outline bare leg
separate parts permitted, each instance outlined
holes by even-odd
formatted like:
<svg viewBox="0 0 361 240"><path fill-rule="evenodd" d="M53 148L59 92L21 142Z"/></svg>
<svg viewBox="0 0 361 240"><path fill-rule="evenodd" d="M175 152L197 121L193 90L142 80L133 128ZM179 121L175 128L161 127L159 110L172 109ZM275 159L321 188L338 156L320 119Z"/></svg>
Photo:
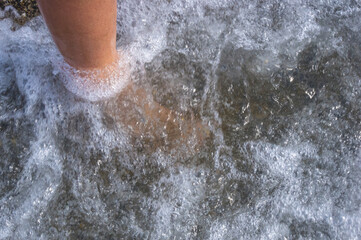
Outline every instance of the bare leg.
<svg viewBox="0 0 361 240"><path fill-rule="evenodd" d="M77 77L90 79L76 88L91 88L100 93L107 90L106 88L113 88L113 86L109 86L109 77L107 74L120 71L125 75L128 70L125 66L109 71L109 66L113 63L123 58L122 54L118 55L116 49L116 0L37 0L42 14L46 22L55 42L64 58L67 63L76 69L81 70L82 75ZM186 142L191 135L195 135L200 140L209 135L206 130L199 121L194 121L195 127L190 124L184 124L182 118L178 116L173 112L165 108L153 101L147 101L147 92L142 89L134 90L130 83L118 99L116 108L109 111L115 118L129 126L133 131L133 135L139 136L146 132L151 135L151 139L162 139L164 134L168 136L167 141L177 143ZM134 112L133 108L137 108L142 109L144 124L141 119L133 118L131 113L128 117L129 112ZM123 98L126 96L133 101L128 104L122 104L129 101ZM94 90L85 92L81 95L85 96ZM94 100L100 99L98 98L91 98ZM166 128L165 132L160 131ZM90 74L86 71L90 69ZM187 127L182 128L183 125Z"/></svg>
<svg viewBox="0 0 361 240"><path fill-rule="evenodd" d="M63 73L62 81L67 89L82 98L92 101L97 101L111 96L121 91L124 86L126 86L130 71L126 53L116 50L116 30L117 0L37 0L41 12L56 44L65 61L68 64L60 64L59 67Z"/></svg>
<svg viewBox="0 0 361 240"><path fill-rule="evenodd" d="M114 62L117 58L116 43L116 14L117 16L116 0L37 0L41 12L46 22L54 40L66 62L72 66L79 69L86 69L101 68Z"/></svg>

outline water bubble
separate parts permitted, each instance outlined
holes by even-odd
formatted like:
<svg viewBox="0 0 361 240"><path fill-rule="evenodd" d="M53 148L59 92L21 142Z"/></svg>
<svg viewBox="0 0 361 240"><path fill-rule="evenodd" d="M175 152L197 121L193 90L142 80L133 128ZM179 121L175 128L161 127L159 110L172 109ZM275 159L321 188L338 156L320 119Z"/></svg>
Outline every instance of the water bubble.
<svg viewBox="0 0 361 240"><path fill-rule="evenodd" d="M146 1L118 1L117 47L127 52L130 72L107 70L110 75L103 83L107 86L87 84L99 77L99 72L66 71L51 64L51 59L61 59L41 17L35 18L21 27L12 28L13 22L8 18L0 20L0 153L1 159L0 172L3 177L0 181L0 239L56 239L60 238L143 239L358 239L360 231L360 116L359 39L358 35L360 6L353 1L202 1L198 0ZM121 83L132 83L126 89ZM88 73L91 79L81 78ZM202 138L199 133L204 133L208 137ZM0 9L0 16L7 15Z"/></svg>
<svg viewBox="0 0 361 240"><path fill-rule="evenodd" d="M315 95L316 94L315 90L316 89L310 88L305 91L305 92L308 96L311 100Z"/></svg>

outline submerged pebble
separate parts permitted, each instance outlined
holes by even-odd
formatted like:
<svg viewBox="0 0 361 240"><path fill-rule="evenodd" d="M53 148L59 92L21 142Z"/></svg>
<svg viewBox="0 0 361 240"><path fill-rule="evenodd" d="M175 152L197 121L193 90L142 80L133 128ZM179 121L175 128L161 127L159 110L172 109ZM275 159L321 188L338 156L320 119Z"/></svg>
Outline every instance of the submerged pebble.
<svg viewBox="0 0 361 240"><path fill-rule="evenodd" d="M0 9L5 10L5 17L9 17L9 18L13 19L14 22L20 25L22 25L29 21L40 14L40 12L37 5L36 0L4 0L0 2ZM5 7L10 6L11 6L16 9L16 13L11 11L11 9Z"/></svg>

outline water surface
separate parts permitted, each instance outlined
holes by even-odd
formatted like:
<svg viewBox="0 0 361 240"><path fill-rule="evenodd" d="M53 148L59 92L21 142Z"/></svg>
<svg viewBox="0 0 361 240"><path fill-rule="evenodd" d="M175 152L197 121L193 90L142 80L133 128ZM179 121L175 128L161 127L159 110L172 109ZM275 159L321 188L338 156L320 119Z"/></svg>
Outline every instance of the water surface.
<svg viewBox="0 0 361 240"><path fill-rule="evenodd" d="M60 57L41 17L35 18L15 31L10 19L0 20L0 239L361 239L361 108L361 4L358 0L340 1L229 1L166 0L138 1L118 1L118 47L127 49L134 59L132 66L133 88L110 99L95 103L85 101L66 90L52 61ZM147 118L144 106L163 111L172 111L172 122L158 117Z"/></svg>

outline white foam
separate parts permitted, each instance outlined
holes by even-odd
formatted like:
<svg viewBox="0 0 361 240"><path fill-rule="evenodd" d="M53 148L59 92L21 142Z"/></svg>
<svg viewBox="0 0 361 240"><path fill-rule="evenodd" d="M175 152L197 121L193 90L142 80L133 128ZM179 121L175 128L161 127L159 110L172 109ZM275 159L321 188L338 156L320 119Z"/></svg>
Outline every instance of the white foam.
<svg viewBox="0 0 361 240"><path fill-rule="evenodd" d="M100 70L80 70L76 69L65 62L59 63L55 63L55 67L60 75L65 86L69 91L82 98L93 102L103 100L112 97L118 93L129 83L131 67L130 61L131 63L130 57L126 56L122 52L122 58Z"/></svg>
<svg viewBox="0 0 361 240"><path fill-rule="evenodd" d="M335 47L347 62L348 48L345 37L327 23L328 19L315 15L320 8L319 3L304 3L300 1L257 1L208 1L196 0L148 1L137 0L133 1L119 1L118 32L123 31L118 45L127 46L129 57L104 70L109 77L101 84L96 83L101 72L78 72L58 61L52 66L50 60L60 56L40 16L13 33L10 29L13 23L8 19L0 21L0 56L2 65L10 63L11 79L6 72L0 74L0 88L6 89L14 82L26 100L16 116L34 124L34 140L30 140L27 155L22 156L23 170L14 181L16 186L0 198L0 239L50 239L82 237L106 238L108 233L111 238L151 238L258 239L313 238L303 235L302 229L292 230L292 221L307 225L305 232L326 224L331 238L358 239L361 227L359 205L359 172L361 149L353 157L352 148L341 138L346 135L348 141L356 145L361 141L361 131L355 131L353 135L347 132L355 129L350 118L357 118L358 110L355 106L345 119L327 119L327 112L316 108L320 106L329 93L325 86L326 95L312 97L321 103L305 107L304 111L295 111L295 115L278 119L283 128L280 142L275 143L265 137L245 143L241 141L228 144L228 133L220 126L225 119L218 106L223 100L215 79L218 62L210 61L210 50L220 54L226 42L248 50L262 61L271 60L258 66L266 81L270 73L261 70L270 67L270 72L277 72L271 65L280 63L280 54L291 56L287 63L297 68L296 54L311 40L316 40L321 29L320 22L325 21L331 37L338 36L333 46L325 35L322 50L329 46ZM218 122L211 130L214 136L210 152L202 161L196 157L188 159L188 153L175 151L172 156L159 150L150 156L140 147L133 146L121 124L116 121L104 124L103 106L116 99L99 103L89 103L117 95L131 79L137 81L133 68L142 71L144 64L158 58L160 66L174 60L171 55L164 59L160 53L166 49L183 54L190 64L206 61L215 71L208 75L201 106L211 122ZM353 75L341 80L347 87L340 90L339 97L348 104L356 106L360 98L360 77ZM273 18L272 5L280 2L280 28L270 29L269 24ZM11 141L23 142L27 140L12 138L0 131L0 143L11 151ZM69 205L56 198L65 191L77 199ZM178 78L159 68L155 76L180 82ZM307 165L307 159L332 165L324 169ZM242 195L236 195L243 190L253 198L244 205ZM336 96L332 101L339 107L335 114L345 106ZM4 110L3 122L13 118L12 112ZM355 21L345 26L355 30L359 27L355 13ZM246 161L257 166L244 169L241 161ZM193 80L187 72L180 72L181 78ZM144 72L139 72L145 80L138 82L140 86L149 79ZM86 101L69 98L69 91ZM138 109L132 109L118 114L134 114ZM70 190L63 186L64 177L69 181ZM337 1L324 1L331 9ZM92 227L83 229L78 222L87 223ZM144 184L145 191L137 189L136 183ZM12 162L11 156L0 159L6 163ZM167 88L177 89L171 83L164 81ZM168 31L170 24L177 24L172 33ZM298 135L296 127L292 128L292 121L299 125ZM54 203L60 206L57 210L51 209ZM179 91L168 91L179 97ZM128 65L131 71L121 71ZM309 117L308 109L316 113ZM174 72L178 70L176 64L172 65ZM179 38L182 44L173 44ZM14 132L20 131L14 123ZM293 83L301 80L294 76ZM238 158L239 151L245 159ZM280 127L276 123L269 128ZM253 185L248 179L259 183ZM235 74L237 80L243 77ZM83 78L84 74L92 78Z"/></svg>

